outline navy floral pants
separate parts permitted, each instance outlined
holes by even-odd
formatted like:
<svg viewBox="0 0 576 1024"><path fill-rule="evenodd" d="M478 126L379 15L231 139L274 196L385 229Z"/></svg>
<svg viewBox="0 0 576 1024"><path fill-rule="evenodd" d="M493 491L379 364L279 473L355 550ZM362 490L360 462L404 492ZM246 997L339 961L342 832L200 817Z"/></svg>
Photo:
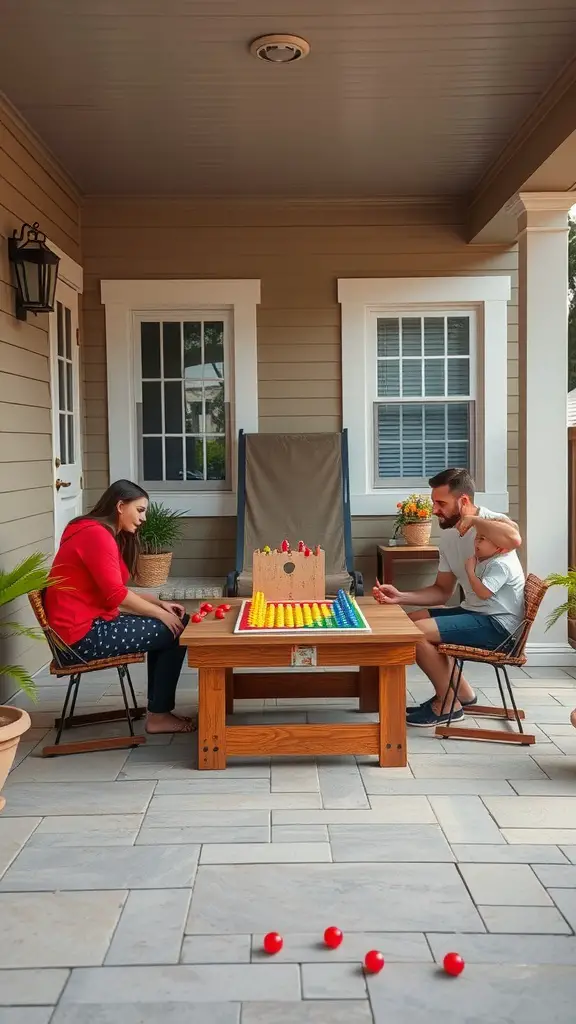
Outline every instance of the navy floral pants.
<svg viewBox="0 0 576 1024"><path fill-rule="evenodd" d="M175 707L175 693L186 651L168 628L157 618L123 614L111 621L97 619L85 636L71 647L85 662L124 654L147 653L148 687L148 710L153 713L170 713ZM182 622L186 625L190 617L184 615Z"/></svg>

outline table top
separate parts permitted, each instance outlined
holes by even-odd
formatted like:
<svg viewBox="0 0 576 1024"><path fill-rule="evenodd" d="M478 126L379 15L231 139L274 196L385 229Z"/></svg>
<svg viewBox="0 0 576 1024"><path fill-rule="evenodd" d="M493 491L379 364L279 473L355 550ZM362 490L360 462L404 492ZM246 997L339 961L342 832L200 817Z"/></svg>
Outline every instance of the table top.
<svg viewBox="0 0 576 1024"><path fill-rule="evenodd" d="M250 632L245 634L234 634L234 628L243 599L228 599L231 609L223 620L218 620L209 615L200 623L189 623L181 635L180 643L187 647L220 647L248 645L253 644L271 646L332 646L356 644L367 644L398 643L413 644L421 638L421 633L399 605L380 605L371 597L358 598L359 604L373 632L365 633L358 631L341 632L334 630L310 630L309 634L293 634L288 630L271 633Z"/></svg>
<svg viewBox="0 0 576 1024"><path fill-rule="evenodd" d="M382 553L392 553L396 554L401 553L405 553L420 554L425 553L438 554L439 550L438 546L429 544L427 545L406 545L408 544L396 545L382 544L377 546Z"/></svg>

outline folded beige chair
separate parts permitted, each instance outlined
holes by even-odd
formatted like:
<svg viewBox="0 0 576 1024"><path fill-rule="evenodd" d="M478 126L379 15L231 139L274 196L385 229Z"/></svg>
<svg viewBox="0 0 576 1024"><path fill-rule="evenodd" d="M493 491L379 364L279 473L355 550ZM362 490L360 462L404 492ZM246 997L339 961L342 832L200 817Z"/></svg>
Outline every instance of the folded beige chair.
<svg viewBox="0 0 576 1024"><path fill-rule="evenodd" d="M252 592L252 557L254 550L269 545L275 548L285 537L295 546L300 539L312 547L319 545L325 550L327 596L333 596L341 588L361 596L363 592L363 577L353 567L348 462L347 431L339 433L286 434L239 434L238 455L238 489L236 569L227 576L227 592L229 596L250 596Z"/></svg>

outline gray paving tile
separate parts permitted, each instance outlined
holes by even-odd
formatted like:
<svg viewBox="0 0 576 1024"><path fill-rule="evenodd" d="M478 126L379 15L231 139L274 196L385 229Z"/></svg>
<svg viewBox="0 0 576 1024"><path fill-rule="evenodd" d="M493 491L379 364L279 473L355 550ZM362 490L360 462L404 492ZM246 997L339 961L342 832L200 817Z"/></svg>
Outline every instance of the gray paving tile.
<svg viewBox="0 0 576 1024"><path fill-rule="evenodd" d="M568 922L573 931L576 931L576 890L572 889L556 888L551 888L547 891L562 914Z"/></svg>
<svg viewBox="0 0 576 1024"><path fill-rule="evenodd" d="M363 864L360 870L352 864L206 866L200 868L194 890L186 931L193 934L252 933L265 934L271 927L281 932L300 931L304 921L309 930L322 933L337 912L341 930L355 930L359 924L368 931L380 931L384 920L390 930L414 931L435 930L435 926L447 930L457 927L473 930L481 926L480 920L461 879L453 865L438 863L432 872L427 864Z"/></svg>
<svg viewBox="0 0 576 1024"><path fill-rule="evenodd" d="M303 963L302 968L302 987L304 999L318 999L322 1000L337 999L361 999L367 994L364 973L361 967L357 964L341 963L337 964L327 963Z"/></svg>
<svg viewBox="0 0 576 1024"><path fill-rule="evenodd" d="M120 815L50 816L44 819L34 833L28 843L28 848L79 846L98 846L133 845L144 816L135 814L131 815ZM23 819L11 819L17 821Z"/></svg>
<svg viewBox="0 0 576 1024"><path fill-rule="evenodd" d="M346 931L341 945L336 949L329 949L322 940L323 933L283 933L284 945L282 949L274 958L275 962L309 963L318 962L348 962L361 963L367 951L374 948L379 949L389 962L405 962L409 961L426 962L432 959L429 947L423 933L395 932L372 932ZM262 949L262 935L253 936L252 958L254 962L271 963L271 958Z"/></svg>
<svg viewBox="0 0 576 1024"><path fill-rule="evenodd" d="M452 849L458 861L462 863L495 863L536 864L540 863L549 864L566 864L566 858L557 846L549 845L526 845L516 844L512 845L504 844L500 845L474 844L453 844Z"/></svg>
<svg viewBox="0 0 576 1024"><path fill-rule="evenodd" d="M542 883L547 888L576 888L576 865L561 865L536 866L534 869L535 873Z"/></svg>
<svg viewBox="0 0 576 1024"><path fill-rule="evenodd" d="M181 780L163 779L159 782L155 792L155 796L193 796L197 794L212 795L231 795L242 794L250 796L252 794L270 794L270 777L229 777L226 773L222 775L216 772L193 771L189 769L189 774L194 777Z"/></svg>
<svg viewBox="0 0 576 1024"><path fill-rule="evenodd" d="M568 859L572 864L576 864L576 845L565 845L561 847L561 851ZM575 837L576 840L576 834Z"/></svg>
<svg viewBox="0 0 576 1024"><path fill-rule="evenodd" d="M510 784L519 796L541 796L545 797L560 796L572 796L576 791L576 777L562 779L514 781Z"/></svg>
<svg viewBox="0 0 576 1024"><path fill-rule="evenodd" d="M565 920L555 907L513 906L479 906L478 908L489 932L498 933L521 934L571 934L571 929Z"/></svg>
<svg viewBox="0 0 576 1024"><path fill-rule="evenodd" d="M548 680L564 679L571 676L570 670L557 667L533 667L529 666L523 669L523 670L529 678L533 679Z"/></svg>
<svg viewBox="0 0 576 1024"><path fill-rule="evenodd" d="M483 934L458 934L452 935L428 933L427 937L436 961L441 964L444 955L450 950L457 951L465 960L467 964L499 964L570 966L576 965L576 938L567 936L511 935Z"/></svg>
<svg viewBox="0 0 576 1024"><path fill-rule="evenodd" d="M457 778L461 779L494 778L502 780L527 779L542 779L547 776L529 755L523 757L510 755L492 758L474 753L458 755L444 755L415 755L410 758L410 766L415 778Z"/></svg>
<svg viewBox="0 0 576 1024"><path fill-rule="evenodd" d="M352 826L335 824L328 827L332 846L332 857L335 862L399 862L453 862L455 858L446 839L438 825L362 825Z"/></svg>
<svg viewBox="0 0 576 1024"><path fill-rule="evenodd" d="M272 842L287 843L298 842L296 843L309 842L325 842L329 839L327 826L321 824L304 826L294 825L278 825L273 827L271 836Z"/></svg>
<svg viewBox="0 0 576 1024"><path fill-rule="evenodd" d="M329 1024L372 1024L373 1017L367 1000L317 1001L307 1001L299 1003L244 1003L242 1009L242 1024Z"/></svg>
<svg viewBox="0 0 576 1024"><path fill-rule="evenodd" d="M143 828L190 828L198 826L207 827L257 827L268 826L270 822L270 809L236 810L227 810L224 816L221 810L205 809L201 810L179 811L173 808L167 811L155 807L146 814L143 824Z"/></svg>
<svg viewBox="0 0 576 1024"><path fill-rule="evenodd" d="M102 782L61 782L59 783L30 783L17 785L10 788L3 817L20 817L32 815L76 815L130 813L140 813L145 811L154 791L154 783L146 782L128 782L124 783ZM60 758L59 761L74 761L76 758ZM52 763L43 759L42 764Z"/></svg>
<svg viewBox="0 0 576 1024"><path fill-rule="evenodd" d="M40 817L12 818L1 816L0 821L0 877L4 873L30 837L41 821Z"/></svg>
<svg viewBox="0 0 576 1024"><path fill-rule="evenodd" d="M305 763L301 764L280 762L272 764L271 775L271 786L272 792L311 792L315 793L319 792L319 782L317 765L313 763Z"/></svg>
<svg viewBox="0 0 576 1024"><path fill-rule="evenodd" d="M476 904L487 906L503 905L510 906L546 906L551 902L544 887L538 880L532 868L526 864L491 864L465 863L460 865L459 870Z"/></svg>
<svg viewBox="0 0 576 1024"><path fill-rule="evenodd" d="M136 846L132 847L83 847L43 849L24 849L0 882L0 891L24 891L112 889L142 888L146 889L191 887L194 881L200 846Z"/></svg>
<svg viewBox="0 0 576 1024"><path fill-rule="evenodd" d="M514 795L514 790L508 781L496 779L463 779L453 778L431 779L388 779L387 769L364 767L361 771L366 790L369 795L397 795L401 796L418 795L430 796L437 795Z"/></svg>
<svg viewBox="0 0 576 1024"><path fill-rule="evenodd" d="M69 976L69 971L65 969L45 968L47 969L0 969L0 1006L37 1005L52 1005L57 1002Z"/></svg>
<svg viewBox="0 0 576 1024"><path fill-rule="evenodd" d="M357 764L353 762L339 766L319 764L318 772L323 806L328 809L335 808L366 808L370 807Z"/></svg>
<svg viewBox="0 0 576 1024"><path fill-rule="evenodd" d="M38 1006L12 1007L2 1008L0 1005L0 1024L48 1024L53 1013L53 1006L48 1006L44 1007Z"/></svg>
<svg viewBox="0 0 576 1024"><path fill-rule="evenodd" d="M576 844L576 829L562 828L553 829L547 828L521 828L515 829L503 828L502 833L507 843L512 844L548 844L560 846Z"/></svg>
<svg viewBox="0 0 576 1024"><path fill-rule="evenodd" d="M93 965L102 963L120 914L125 897L125 892L108 891L104 892L88 892L0 893L0 967L69 967L79 965Z"/></svg>
<svg viewBox="0 0 576 1024"><path fill-rule="evenodd" d="M441 1021L445 1024L486 1024L497 1020L499 1024L543 1024L570 1024L574 1019L574 978L571 970L516 966L500 967L496 972L492 966L480 966L467 970L457 979L452 979L429 966L400 965L393 972L384 970L381 974L369 977L368 984L375 1024L427 1024L431 1021Z"/></svg>
<svg viewBox="0 0 576 1024"><path fill-rule="evenodd" d="M128 756L128 750L108 751L103 759L100 752L77 754L73 758L67 757L45 759L40 756L30 757L11 773L8 787L36 782L48 783L81 782L112 781L116 779Z"/></svg>
<svg viewBox="0 0 576 1024"><path fill-rule="evenodd" d="M136 890L129 893L105 961L105 965L164 964L178 964L191 893L188 889L164 889L154 890Z"/></svg>
<svg viewBox="0 0 576 1024"><path fill-rule="evenodd" d="M217 843L264 843L269 841L269 826L249 827L239 825L205 826L200 826L163 828L143 828L137 839L137 845L163 845Z"/></svg>
<svg viewBox="0 0 576 1024"><path fill-rule="evenodd" d="M576 829L576 794L572 797L485 797L484 803L498 824L502 828L525 828L536 829L540 828L557 829L569 828Z"/></svg>
<svg viewBox="0 0 576 1024"><path fill-rule="evenodd" d="M251 958L251 935L196 935L194 936L185 936L181 956L181 962L191 964L212 963L249 963Z"/></svg>
<svg viewBox="0 0 576 1024"><path fill-rule="evenodd" d="M330 825L334 824L351 825L365 825L396 824L390 820L395 815L399 817L412 815L423 816L427 814L431 822L437 821L428 809L426 813L426 802L424 798L411 798L424 801L417 805L411 804L408 811L402 812L402 798L389 798L400 801L394 804L392 810L388 804L382 809L373 809L365 810L361 809L301 810L272 810L272 825ZM401 821L397 824L407 823Z"/></svg>
<svg viewBox="0 0 576 1024"><path fill-rule="evenodd" d="M430 803L437 818L449 842L453 843L472 843L503 844L504 840L495 822L488 812L479 796L435 796L430 798Z"/></svg>
<svg viewBox="0 0 576 1024"><path fill-rule="evenodd" d="M153 796L150 806L150 813L175 811L181 813L211 809L223 811L235 810L282 809L313 809L322 807L320 794L300 793L295 794L262 792L251 794L246 793L214 794L207 793Z"/></svg>
<svg viewBox="0 0 576 1024"><path fill-rule="evenodd" d="M429 802L425 796L413 795L402 796L398 795L389 796L385 795L370 795L370 805L373 810L378 813L382 821L394 824L435 824L437 819Z"/></svg>
<svg viewBox="0 0 576 1024"><path fill-rule="evenodd" d="M299 863L330 862L332 858L330 844L326 842L320 843L309 842L301 843L222 844L207 844L202 847L200 865L215 864L242 864Z"/></svg>
<svg viewBox="0 0 576 1024"><path fill-rule="evenodd" d="M209 1003L222 1001L223 988L228 1000L233 1002L271 1000L286 1001L300 1000L300 974L296 964L228 964L224 972L220 964L198 965L111 967L92 969L78 969L73 972L61 999L61 1003L158 1003L162 1001L184 1003L192 1002Z"/></svg>
<svg viewBox="0 0 576 1024"><path fill-rule="evenodd" d="M61 1004L56 1010L51 1024L239 1024L241 1003L210 1003L209 1019L206 1010L206 1003L159 1002L159 1003L110 1004L96 1003Z"/></svg>

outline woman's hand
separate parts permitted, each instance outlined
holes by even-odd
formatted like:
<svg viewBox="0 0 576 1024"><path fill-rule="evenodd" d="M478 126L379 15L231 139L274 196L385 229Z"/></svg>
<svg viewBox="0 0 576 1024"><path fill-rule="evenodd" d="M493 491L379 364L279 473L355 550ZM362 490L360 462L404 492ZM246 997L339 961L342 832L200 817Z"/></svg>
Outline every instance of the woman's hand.
<svg viewBox="0 0 576 1024"><path fill-rule="evenodd" d="M159 601L159 606L166 611L180 618L184 617L185 611L183 606L177 603L170 601Z"/></svg>
<svg viewBox="0 0 576 1024"><path fill-rule="evenodd" d="M181 618L172 612L167 610L163 606L158 612L156 617L165 625L169 628L172 633L177 639L185 628Z"/></svg>

